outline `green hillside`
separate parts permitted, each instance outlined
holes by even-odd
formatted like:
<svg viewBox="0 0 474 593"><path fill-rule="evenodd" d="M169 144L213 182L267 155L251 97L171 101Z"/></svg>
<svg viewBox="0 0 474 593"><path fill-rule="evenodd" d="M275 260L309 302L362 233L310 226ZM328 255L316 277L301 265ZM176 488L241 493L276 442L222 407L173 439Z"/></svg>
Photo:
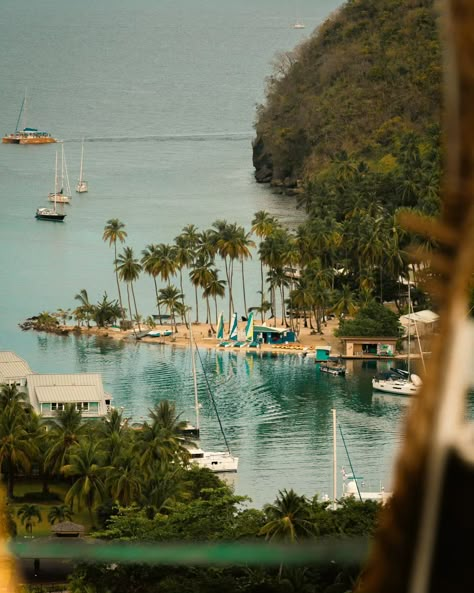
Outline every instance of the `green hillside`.
<svg viewBox="0 0 474 593"><path fill-rule="evenodd" d="M437 209L436 199L439 171L439 126L441 106L441 62L436 13L433 0L349 0L316 31L311 38L290 54L283 55L268 82L265 104L258 108L253 155L257 181L306 189L307 193L321 195L320 184L333 186L335 181L362 170L365 186L380 197L381 202L394 208L401 206L415 206L432 215ZM426 184L430 187L427 197Z"/></svg>

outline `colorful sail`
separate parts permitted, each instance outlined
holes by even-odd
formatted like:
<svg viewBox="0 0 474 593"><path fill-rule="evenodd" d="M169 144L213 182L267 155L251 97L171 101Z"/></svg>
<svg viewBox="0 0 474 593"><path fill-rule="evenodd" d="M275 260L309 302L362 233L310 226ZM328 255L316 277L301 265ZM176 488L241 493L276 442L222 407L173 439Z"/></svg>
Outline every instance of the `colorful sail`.
<svg viewBox="0 0 474 593"><path fill-rule="evenodd" d="M223 313L221 312L218 319L217 330L217 336L216 334L217 339L223 339L224 337L224 324Z"/></svg>
<svg viewBox="0 0 474 593"><path fill-rule="evenodd" d="M238 336L238 326L237 313L234 313L232 319L229 334L229 340L237 340Z"/></svg>
<svg viewBox="0 0 474 593"><path fill-rule="evenodd" d="M253 319L253 315L254 315L253 311L249 313L249 314L245 330L246 341L252 341L253 339L254 328Z"/></svg>

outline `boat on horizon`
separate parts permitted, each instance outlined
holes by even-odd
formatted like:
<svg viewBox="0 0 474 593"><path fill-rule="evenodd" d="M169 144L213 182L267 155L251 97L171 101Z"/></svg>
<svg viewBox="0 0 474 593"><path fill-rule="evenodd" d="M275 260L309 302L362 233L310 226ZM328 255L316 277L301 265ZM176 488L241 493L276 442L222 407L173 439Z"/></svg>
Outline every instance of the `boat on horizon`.
<svg viewBox="0 0 474 593"><path fill-rule="evenodd" d="M79 178L75 189L77 193L83 193L88 192L88 182L83 179L83 169L84 147L84 138L82 141L81 150L81 154L80 169Z"/></svg>
<svg viewBox="0 0 474 593"><path fill-rule="evenodd" d="M19 144L42 144L55 143L58 141L50 135L52 134L45 131L41 131L35 128L27 127L23 127L23 129L19 129L20 123L23 119L23 126L26 119L26 113L27 97L26 92L22 102L14 133L6 134L2 139L2 143Z"/></svg>

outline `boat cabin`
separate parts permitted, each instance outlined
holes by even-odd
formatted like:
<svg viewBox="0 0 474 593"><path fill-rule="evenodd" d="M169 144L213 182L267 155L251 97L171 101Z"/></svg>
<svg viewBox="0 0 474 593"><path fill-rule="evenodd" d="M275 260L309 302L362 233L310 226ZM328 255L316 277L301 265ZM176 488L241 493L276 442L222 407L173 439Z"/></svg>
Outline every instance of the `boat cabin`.
<svg viewBox="0 0 474 593"><path fill-rule="evenodd" d="M292 343L296 342L296 336L294 331L289 330L286 328L281 328L271 327L264 325L255 325L253 329L253 341L262 344L268 344L270 345Z"/></svg>
<svg viewBox="0 0 474 593"><path fill-rule="evenodd" d="M318 346L315 350L315 360L318 361L326 361L330 359L331 346L326 346L322 347Z"/></svg>
<svg viewBox="0 0 474 593"><path fill-rule="evenodd" d="M343 351L342 356L346 358L393 358L396 352L397 337L360 337L340 337L343 347Z"/></svg>

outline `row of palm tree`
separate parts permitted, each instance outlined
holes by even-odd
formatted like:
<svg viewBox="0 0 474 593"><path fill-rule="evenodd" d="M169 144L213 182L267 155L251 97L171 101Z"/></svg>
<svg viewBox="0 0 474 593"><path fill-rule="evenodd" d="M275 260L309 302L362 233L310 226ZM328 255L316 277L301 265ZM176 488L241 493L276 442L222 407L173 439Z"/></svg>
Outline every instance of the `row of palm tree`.
<svg viewBox="0 0 474 593"><path fill-rule="evenodd" d="M28 534L31 536L34 526L43 520L42 514L39 506L35 504L27 503L21 505L17 512L17 515ZM70 507L65 504L61 504L52 506L47 515L47 519L50 525L70 520L73 518L74 514Z"/></svg>
<svg viewBox="0 0 474 593"><path fill-rule="evenodd" d="M276 218L265 211L255 213L249 233L240 225L217 219L208 230L201 231L194 225L187 225L171 244L149 244L144 248L140 259L136 257L132 248L125 246L122 253L117 253L117 243L124 243L127 235L124 224L117 219L108 220L102 238L114 247L114 264L119 302L123 318L125 310L122 303L121 282L126 285L128 310L131 319L140 320L134 286L143 271L153 279L155 298L159 317L164 308L175 326L178 317L185 321L187 308L183 284L183 274L186 269L194 290L195 323L200 321L200 300L205 300L207 322L213 330L213 315L217 323L217 300L227 297L229 321L235 309L235 293L234 274L236 264L241 266L243 304L246 315L252 309L260 313L263 321L269 311L275 322L279 312L283 324L296 329L302 316L319 330L326 311L350 314L356 305L375 298L383 302L386 297L393 300L395 287L400 290L399 277L407 277L409 260L406 246L414 238L401 228L400 219L406 212L404 208L390 213L377 200L371 201L366 191L357 198L341 220L326 209L323 213L318 196L323 189L318 186L309 188L300 202L308 211L308 220L294 232L284 228ZM256 252L260 261L260 305L248 307L245 280L244 263ZM346 175L363 176L361 170L350 170ZM175 277L180 287L172 283ZM220 279L221 269L226 277ZM258 238L258 247L252 237ZM158 280L165 286L159 287Z"/></svg>

